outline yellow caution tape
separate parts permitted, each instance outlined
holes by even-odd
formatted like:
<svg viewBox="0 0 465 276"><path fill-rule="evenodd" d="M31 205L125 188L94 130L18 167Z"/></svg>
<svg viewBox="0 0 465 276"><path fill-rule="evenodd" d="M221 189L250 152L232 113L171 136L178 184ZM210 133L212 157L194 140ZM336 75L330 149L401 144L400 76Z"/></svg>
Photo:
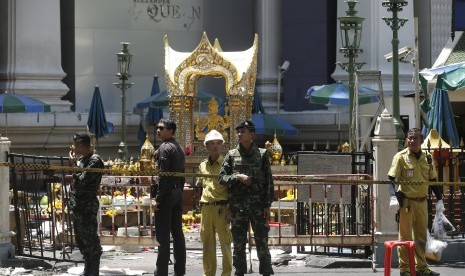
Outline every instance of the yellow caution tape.
<svg viewBox="0 0 465 276"><path fill-rule="evenodd" d="M166 172L160 172L156 170L147 170L143 171L114 168L107 169L91 168L84 168L68 166L49 165L39 164L18 164L6 162L0 162L0 167L6 167L25 170L55 171L59 171L67 173L84 172L98 172L106 175L121 176L151 176L184 177L194 177L217 178L218 175L194 173ZM391 184L391 181L375 180L368 179L370 176L366 174L353 174L351 175L274 175L272 180L279 181L285 181L292 182L296 185L313 183L332 184L345 184L350 185L355 184L364 185L383 184L381 185ZM423 185L446 186L454 185L459 186L465 186L465 182L427 182L405 181L396 181L395 185Z"/></svg>

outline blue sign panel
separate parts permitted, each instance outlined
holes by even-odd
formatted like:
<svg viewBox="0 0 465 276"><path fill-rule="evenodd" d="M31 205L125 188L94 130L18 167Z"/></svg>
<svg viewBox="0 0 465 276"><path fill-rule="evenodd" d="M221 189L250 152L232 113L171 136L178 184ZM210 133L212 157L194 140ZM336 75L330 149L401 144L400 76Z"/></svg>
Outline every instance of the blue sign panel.
<svg viewBox="0 0 465 276"><path fill-rule="evenodd" d="M457 31L465 31L465 0L455 0L454 7L454 30Z"/></svg>

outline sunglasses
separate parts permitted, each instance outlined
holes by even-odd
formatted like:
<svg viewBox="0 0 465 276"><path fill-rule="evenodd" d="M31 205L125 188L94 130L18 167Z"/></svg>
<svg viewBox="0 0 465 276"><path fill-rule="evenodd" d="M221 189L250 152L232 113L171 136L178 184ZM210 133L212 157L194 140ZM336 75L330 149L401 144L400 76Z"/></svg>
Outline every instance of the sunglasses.
<svg viewBox="0 0 465 276"><path fill-rule="evenodd" d="M163 126L157 126L157 130L160 130L161 131L165 129L169 129L167 127Z"/></svg>

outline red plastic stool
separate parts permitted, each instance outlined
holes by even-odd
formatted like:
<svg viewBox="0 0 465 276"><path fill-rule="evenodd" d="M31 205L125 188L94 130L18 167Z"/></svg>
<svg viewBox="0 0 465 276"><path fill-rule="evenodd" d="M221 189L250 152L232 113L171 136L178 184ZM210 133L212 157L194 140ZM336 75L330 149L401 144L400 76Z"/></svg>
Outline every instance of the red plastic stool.
<svg viewBox="0 0 465 276"><path fill-rule="evenodd" d="M390 276L391 274L392 250L394 246L399 245L407 246L408 250L409 257L410 275L412 276L416 276L414 252L414 245L415 245L414 241L386 241L385 243L384 241L385 250L384 271L384 276Z"/></svg>

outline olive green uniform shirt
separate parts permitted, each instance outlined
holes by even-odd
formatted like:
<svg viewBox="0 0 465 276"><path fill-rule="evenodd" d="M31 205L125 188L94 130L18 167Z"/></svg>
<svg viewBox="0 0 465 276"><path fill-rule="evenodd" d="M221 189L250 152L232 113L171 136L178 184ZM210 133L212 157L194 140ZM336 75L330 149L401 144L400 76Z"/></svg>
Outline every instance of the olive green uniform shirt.
<svg viewBox="0 0 465 276"><path fill-rule="evenodd" d="M413 153L407 148L395 154L388 175L397 179L398 181L425 182L423 185L399 185L398 190L399 191L404 193L406 197L413 198L420 198L428 196L429 181L437 178L437 172L430 154L427 154L421 150L420 158L417 159Z"/></svg>
<svg viewBox="0 0 465 276"><path fill-rule="evenodd" d="M228 189L226 186L219 184L217 176L213 178L209 177L200 177L199 180L199 184L201 184L203 189L201 198L200 202L210 202L228 200ZM220 156L217 160L211 163L209 159L206 159L200 163L199 168L199 173L204 174L218 175L223 161L223 156Z"/></svg>

